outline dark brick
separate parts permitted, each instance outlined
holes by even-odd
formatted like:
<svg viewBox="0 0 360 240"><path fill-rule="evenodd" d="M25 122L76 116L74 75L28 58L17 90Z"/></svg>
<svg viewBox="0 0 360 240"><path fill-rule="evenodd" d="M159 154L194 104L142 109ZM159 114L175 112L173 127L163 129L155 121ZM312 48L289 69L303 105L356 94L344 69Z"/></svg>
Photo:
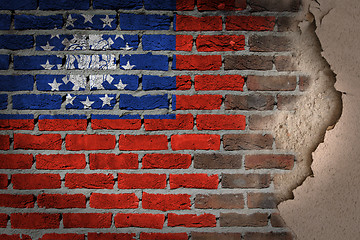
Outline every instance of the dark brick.
<svg viewBox="0 0 360 240"><path fill-rule="evenodd" d="M272 209L276 208L279 201L274 194L275 193L248 193L247 200L248 208L255 208L268 209Z"/></svg>
<svg viewBox="0 0 360 240"><path fill-rule="evenodd" d="M225 70L272 70L273 68L273 57L271 56L246 55L245 55L235 55L231 56L225 56Z"/></svg>
<svg viewBox="0 0 360 240"><path fill-rule="evenodd" d="M275 115L263 115L265 116L259 115L251 115L250 117L249 115L248 125L250 130L269 130L273 128L274 116Z"/></svg>
<svg viewBox="0 0 360 240"><path fill-rule="evenodd" d="M240 240L242 235L241 233L223 233L205 232L191 232L192 240Z"/></svg>
<svg viewBox="0 0 360 240"><path fill-rule="evenodd" d="M5 109L7 108L8 100L8 95L6 94L0 94L0 109Z"/></svg>
<svg viewBox="0 0 360 240"><path fill-rule="evenodd" d="M213 154L196 154L194 157L194 168L199 169L237 169L241 168L242 164L242 155L237 154L235 155L227 155L215 153L211 153Z"/></svg>
<svg viewBox="0 0 360 240"><path fill-rule="evenodd" d="M299 10L301 2L300 0L251 0L247 2L251 6L251 11L263 11L280 12L284 12L286 11L291 12L295 12Z"/></svg>
<svg viewBox="0 0 360 240"><path fill-rule="evenodd" d="M222 187L225 188L257 188L255 189L268 188L270 185L271 179L270 175L264 174L223 174L222 177Z"/></svg>
<svg viewBox="0 0 360 240"><path fill-rule="evenodd" d="M10 56L8 55L0 55L0 70L7 70L9 68Z"/></svg>
<svg viewBox="0 0 360 240"><path fill-rule="evenodd" d="M293 18L291 17L279 17L277 21L278 31L280 32L289 31L294 32L299 30L298 23L300 23Z"/></svg>
<svg viewBox="0 0 360 240"><path fill-rule="evenodd" d="M93 5L94 9L111 9L115 10L122 9L137 9L142 8L143 4L141 3L144 1L140 0L93 0Z"/></svg>
<svg viewBox="0 0 360 240"><path fill-rule="evenodd" d="M253 94L251 95L226 95L225 100L225 109L228 110L272 110L274 109L275 101L274 97L270 95L257 94Z"/></svg>
<svg viewBox="0 0 360 240"><path fill-rule="evenodd" d="M277 71L297 71L297 65L295 61L295 58L290 56L276 56L274 61Z"/></svg>
<svg viewBox="0 0 360 240"><path fill-rule="evenodd" d="M5 14L0 14L0 30L8 30L10 29L11 21L11 15Z"/></svg>
<svg viewBox="0 0 360 240"><path fill-rule="evenodd" d="M13 0L0 0L0 10L33 10L37 8L37 0L21 0L17 1Z"/></svg>
<svg viewBox="0 0 360 240"><path fill-rule="evenodd" d="M286 227L286 224L282 217L281 217L279 213L272 213L270 217L270 221L272 226L275 227Z"/></svg>
<svg viewBox="0 0 360 240"><path fill-rule="evenodd" d="M296 83L297 85L296 77L294 76L256 76L252 75L254 76L248 76L247 81L247 86L248 90L253 91L292 91L296 89Z"/></svg>
<svg viewBox="0 0 360 240"><path fill-rule="evenodd" d="M268 149L272 149L273 141L273 136L269 134L264 134L266 135L260 134L227 134L223 136L223 141L224 149L228 151L239 150L255 150Z"/></svg>
<svg viewBox="0 0 360 240"><path fill-rule="evenodd" d="M245 168L248 169L272 169L274 168L279 169L290 170L293 168L295 159L294 155L272 154L260 154L258 155L247 155L245 158Z"/></svg>
<svg viewBox="0 0 360 240"><path fill-rule="evenodd" d="M32 75L0 75L0 91L22 91L27 90L31 91L33 90L34 78Z"/></svg>
<svg viewBox="0 0 360 240"><path fill-rule="evenodd" d="M294 239L291 234L292 233L286 232L270 232L266 233L252 232L248 232L250 233L246 233L244 237L244 240L290 240Z"/></svg>
<svg viewBox="0 0 360 240"><path fill-rule="evenodd" d="M62 15L58 14L58 15L41 16L27 15L15 15L14 19L15 23L15 29L23 30L24 29L53 29L62 28L63 23L63 19Z"/></svg>
<svg viewBox="0 0 360 240"><path fill-rule="evenodd" d="M289 51L293 50L290 38L283 36L275 36L269 35L265 36L253 35L249 37L249 43L250 51L255 52L282 52Z"/></svg>
<svg viewBox="0 0 360 240"><path fill-rule="evenodd" d="M311 80L310 77L306 76L300 76L299 79L299 90L302 91L307 91L309 88L311 84Z"/></svg>
<svg viewBox="0 0 360 240"><path fill-rule="evenodd" d="M28 109L41 110L60 109L62 101L62 99L61 95L39 94L40 95L30 94L22 94L18 95L14 95L12 96L13 104L13 109L17 109L21 110Z"/></svg>
<svg viewBox="0 0 360 240"><path fill-rule="evenodd" d="M268 222L268 215L265 213L257 213L246 215L248 214L228 213L221 213L220 216L220 226L223 227L236 227L234 226L241 227L263 227L267 226Z"/></svg>
<svg viewBox="0 0 360 240"><path fill-rule="evenodd" d="M289 110L287 111L295 110L299 107L301 107L302 106L297 106L300 98L301 98L301 96L285 95L278 95L277 98L277 106L279 110Z"/></svg>
<svg viewBox="0 0 360 240"><path fill-rule="evenodd" d="M195 208L204 209L240 209L244 208L244 198L242 194L208 194L210 195L197 194L195 200Z"/></svg>
<svg viewBox="0 0 360 240"><path fill-rule="evenodd" d="M89 9L90 5L90 1L88 0L55 0L57 1L51 0L39 0L39 9L42 10L70 10L72 9L85 10Z"/></svg>
<svg viewBox="0 0 360 240"><path fill-rule="evenodd" d="M169 30L170 24L170 17L165 15L149 15L129 14L120 14L120 26L121 30Z"/></svg>
<svg viewBox="0 0 360 240"><path fill-rule="evenodd" d="M34 44L34 41L33 36L27 35L0 35L0 49L8 49L12 50L27 49L32 48Z"/></svg>

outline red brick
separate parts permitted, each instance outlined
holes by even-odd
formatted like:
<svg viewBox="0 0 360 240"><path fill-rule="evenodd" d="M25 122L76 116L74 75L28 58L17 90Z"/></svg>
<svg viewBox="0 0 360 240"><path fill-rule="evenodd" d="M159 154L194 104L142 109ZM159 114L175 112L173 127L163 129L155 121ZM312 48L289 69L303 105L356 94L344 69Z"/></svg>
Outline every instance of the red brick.
<svg viewBox="0 0 360 240"><path fill-rule="evenodd" d="M101 129L116 130L139 130L141 127L141 119L91 119L91 128L95 130Z"/></svg>
<svg viewBox="0 0 360 240"><path fill-rule="evenodd" d="M144 192L142 198L142 207L145 209L152 209L164 211L175 210L189 210L191 207L191 203L190 199L191 195L185 194L151 194Z"/></svg>
<svg viewBox="0 0 360 240"><path fill-rule="evenodd" d="M166 186L166 174L153 174L149 173L139 174L133 174L119 173L118 176L118 188L121 189L164 189Z"/></svg>
<svg viewBox="0 0 360 240"><path fill-rule="evenodd" d="M74 208L86 208L86 196L82 194L40 194L42 195L38 195L37 199L38 205L41 208L55 208L59 209Z"/></svg>
<svg viewBox="0 0 360 240"><path fill-rule="evenodd" d="M218 233L212 232L191 232L192 240L238 240L242 239L242 235L241 233L237 233L217 232Z"/></svg>
<svg viewBox="0 0 360 240"><path fill-rule="evenodd" d="M246 117L243 115L219 115L209 114L205 114L203 115L197 115L196 120L197 129L200 130L244 130L246 126Z"/></svg>
<svg viewBox="0 0 360 240"><path fill-rule="evenodd" d="M38 122L38 126L40 131L67 131L86 130L87 128L87 119L40 119Z"/></svg>
<svg viewBox="0 0 360 240"><path fill-rule="evenodd" d="M273 193L248 193L247 200L248 208L253 208L270 209L274 209L276 208L279 201Z"/></svg>
<svg viewBox="0 0 360 240"><path fill-rule="evenodd" d="M138 227L141 228L149 228L162 229L164 224L165 219L165 215L161 214L140 214L122 213L118 213L114 218L115 223L115 227L120 228Z"/></svg>
<svg viewBox="0 0 360 240"><path fill-rule="evenodd" d="M2 194L0 194L0 207L19 208L33 208L34 206L35 198L34 196L30 194L24 195Z"/></svg>
<svg viewBox="0 0 360 240"><path fill-rule="evenodd" d="M271 179L270 175L266 174L223 174L222 177L222 187L225 188L255 188L257 189L266 188L270 187Z"/></svg>
<svg viewBox="0 0 360 240"><path fill-rule="evenodd" d="M0 157L0 169L29 169L32 167L33 161L33 156L30 154L1 154Z"/></svg>
<svg viewBox="0 0 360 240"><path fill-rule="evenodd" d="M264 227L268 225L268 214L264 213L245 214L231 213L221 213L220 216L220 226L223 227Z"/></svg>
<svg viewBox="0 0 360 240"><path fill-rule="evenodd" d="M187 154L146 154L142 159L142 168L145 169L186 169L190 167L192 161L191 159L191 155Z"/></svg>
<svg viewBox="0 0 360 240"><path fill-rule="evenodd" d="M0 239L3 240L31 240L31 237L27 235L23 234L22 233L20 237L20 234L6 235L8 234L0 234Z"/></svg>
<svg viewBox="0 0 360 240"><path fill-rule="evenodd" d="M221 55L176 55L175 58L173 69L180 70L196 70L200 71L211 70L220 70L220 69L222 65L222 60Z"/></svg>
<svg viewBox="0 0 360 240"><path fill-rule="evenodd" d="M244 199L243 194L206 194L208 195L201 194L197 194L195 200L195 208L202 209L243 209L244 207Z"/></svg>
<svg viewBox="0 0 360 240"><path fill-rule="evenodd" d="M64 234L48 233L49 234L45 234L38 240L85 240L85 236L84 234L80 234L68 233Z"/></svg>
<svg viewBox="0 0 360 240"><path fill-rule="evenodd" d="M149 131L170 130L192 130L194 126L194 120L192 114L177 114L175 119L144 119L144 124L145 130Z"/></svg>
<svg viewBox="0 0 360 240"><path fill-rule="evenodd" d="M216 227L216 216L211 214L204 214L200 215L192 214L186 214L180 215L172 213L168 213L168 226L171 227L195 227L199 228L204 227Z"/></svg>
<svg viewBox="0 0 360 240"><path fill-rule="evenodd" d="M275 22L275 17L271 16L265 16L267 17L259 16L229 16L227 17L226 18L226 30L230 30L253 31L272 31L274 30Z"/></svg>
<svg viewBox="0 0 360 240"><path fill-rule="evenodd" d="M176 31L221 31L222 29L222 20L221 16L212 16L196 17L184 15L176 15Z"/></svg>
<svg viewBox="0 0 360 240"><path fill-rule="evenodd" d="M115 136L108 134L96 135L98 134L94 134L92 135L68 135L65 137L66 149L71 151L88 150L103 150L114 149L116 141Z"/></svg>
<svg viewBox="0 0 360 240"><path fill-rule="evenodd" d="M0 135L0 150L9 150L10 148L10 139L9 135Z"/></svg>
<svg viewBox="0 0 360 240"><path fill-rule="evenodd" d="M16 229L55 229L59 228L60 222L60 214L37 213L13 213L10 218L11 224L11 228Z"/></svg>
<svg viewBox="0 0 360 240"><path fill-rule="evenodd" d="M0 213L0 228L6 228L7 226L8 221L9 217L8 215L4 213ZM0 239L2 239L1 236L0 234Z"/></svg>
<svg viewBox="0 0 360 240"><path fill-rule="evenodd" d="M246 7L246 0L198 0L197 3L197 7L199 11L209 11L214 10L212 11L219 10L244 10Z"/></svg>
<svg viewBox="0 0 360 240"><path fill-rule="evenodd" d="M56 189L61 187L61 179L59 174L13 174L11 180L13 184L13 189Z"/></svg>
<svg viewBox="0 0 360 240"><path fill-rule="evenodd" d="M90 197L90 207L92 208L105 209L129 209L138 208L139 200L134 193L114 194L108 194L92 193Z"/></svg>
<svg viewBox="0 0 360 240"><path fill-rule="evenodd" d="M6 174L0 174L0 189L7 189L8 183L8 175Z"/></svg>
<svg viewBox="0 0 360 240"><path fill-rule="evenodd" d="M0 130L33 130L34 128L34 120L32 119L0 119Z"/></svg>
<svg viewBox="0 0 360 240"><path fill-rule="evenodd" d="M296 76L248 76L247 81L247 86L249 91L294 91L297 85Z"/></svg>
<svg viewBox="0 0 360 240"><path fill-rule="evenodd" d="M176 0L176 10L180 11L193 10L195 6L195 0Z"/></svg>
<svg viewBox="0 0 360 240"><path fill-rule="evenodd" d="M176 35L176 51L190 51L192 50L193 42L193 36L189 35Z"/></svg>
<svg viewBox="0 0 360 240"><path fill-rule="evenodd" d="M243 35L199 35L196 40L196 44L198 52L206 52L227 51L237 51L244 50L245 42L245 36Z"/></svg>
<svg viewBox="0 0 360 240"><path fill-rule="evenodd" d="M61 150L62 141L61 136L60 134L44 134L40 135L20 134L14 134L14 149L24 149L45 150Z"/></svg>
<svg viewBox="0 0 360 240"><path fill-rule="evenodd" d="M191 78L192 77L184 75L186 76L176 76L176 90L188 90L190 89L192 85L191 80Z"/></svg>
<svg viewBox="0 0 360 240"><path fill-rule="evenodd" d="M291 233L287 232L270 232L266 233L254 232L249 232L244 235L244 240L293 240Z"/></svg>
<svg viewBox="0 0 360 240"><path fill-rule="evenodd" d="M179 150L219 150L220 148L220 136L218 135L202 134L186 134L182 135L175 135L171 136L171 142L172 148L174 151Z"/></svg>
<svg viewBox="0 0 360 240"><path fill-rule="evenodd" d="M99 233L92 232L88 233L88 240L131 240L136 239L136 234L134 233Z"/></svg>
<svg viewBox="0 0 360 240"><path fill-rule="evenodd" d="M85 156L84 154L60 154L44 155L38 154L40 155L36 155L36 168L39 169L55 170L76 169L84 169L86 165L86 161Z"/></svg>
<svg viewBox="0 0 360 240"><path fill-rule="evenodd" d="M168 148L168 140L166 135L120 135L119 140L119 149L122 150L167 150Z"/></svg>
<svg viewBox="0 0 360 240"><path fill-rule="evenodd" d="M244 150L253 150L272 149L273 141L273 136L269 134L227 134L223 135L223 143L225 151Z"/></svg>
<svg viewBox="0 0 360 240"><path fill-rule="evenodd" d="M70 189L82 188L93 189L113 189L114 183L114 178L112 174L95 173L93 174L85 174L67 173L65 177L65 187L67 187Z"/></svg>
<svg viewBox="0 0 360 240"><path fill-rule="evenodd" d="M218 188L219 180L218 175L212 175L208 176L207 174L203 173L199 173L197 174L170 174L169 183L170 183L170 187L171 189L182 188L190 188L209 189L216 189Z"/></svg>
<svg viewBox="0 0 360 240"><path fill-rule="evenodd" d="M195 78L195 90L198 91L214 91L219 90L238 91L243 91L244 81L244 77L240 75L196 75Z"/></svg>
<svg viewBox="0 0 360 240"><path fill-rule="evenodd" d="M168 239L175 240L187 240L188 238L188 237L187 233L140 233L140 240L170 240Z"/></svg>
<svg viewBox="0 0 360 240"><path fill-rule="evenodd" d="M175 98L175 103L173 98L173 106L175 105L176 110L209 110L220 109L222 102L222 95L176 95Z"/></svg>
<svg viewBox="0 0 360 240"><path fill-rule="evenodd" d="M245 168L248 169L264 169L262 168L269 169L274 168L281 169L290 170L293 168L295 159L294 155L280 155L268 154L265 154L261 155L249 155L245 157Z"/></svg>
<svg viewBox="0 0 360 240"><path fill-rule="evenodd" d="M138 167L138 155L133 153L115 155L117 154L108 154L98 153L96 154L90 154L89 156L90 168L91 170L100 169L137 169Z"/></svg>
<svg viewBox="0 0 360 240"><path fill-rule="evenodd" d="M63 213L63 220L64 228L109 228L111 227L112 219L112 214L110 213Z"/></svg>

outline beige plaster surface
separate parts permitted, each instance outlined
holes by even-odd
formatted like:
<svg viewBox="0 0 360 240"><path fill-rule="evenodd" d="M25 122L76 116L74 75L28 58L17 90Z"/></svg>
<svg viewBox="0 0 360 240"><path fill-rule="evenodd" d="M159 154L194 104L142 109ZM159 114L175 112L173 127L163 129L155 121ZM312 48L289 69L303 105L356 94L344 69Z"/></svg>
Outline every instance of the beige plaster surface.
<svg viewBox="0 0 360 240"><path fill-rule="evenodd" d="M336 81L335 88L343 93L342 97L343 103L342 114L334 129L327 131L324 140L313 153L313 162L311 166L314 175L307 178L302 184L293 191L295 199L282 202L279 206L280 214L288 225L294 232L300 240L330 240L334 239L341 240L353 240L360 239L360 113L360 0L312 0L310 11L315 17L317 26L316 33L320 41L323 50L322 54L329 64L332 70L336 75Z"/></svg>

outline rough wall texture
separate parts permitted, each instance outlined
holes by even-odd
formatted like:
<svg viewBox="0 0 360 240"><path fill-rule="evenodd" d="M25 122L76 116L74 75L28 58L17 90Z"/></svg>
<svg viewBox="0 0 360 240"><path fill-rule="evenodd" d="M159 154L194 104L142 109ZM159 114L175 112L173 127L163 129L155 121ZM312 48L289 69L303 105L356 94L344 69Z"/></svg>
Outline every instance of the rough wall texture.
<svg viewBox="0 0 360 240"><path fill-rule="evenodd" d="M334 80L328 65L322 58L312 22L301 8L300 1L226 1L218 0L178 1L134 0L130 1L100 0L63 1L29 0L16 2L0 0L1 15L0 58L0 108L1 147L0 164L0 225L3 239L254 239L293 239L275 208L280 200L289 198L291 191L310 174L310 154L320 141L326 128L335 122L339 114L339 95L332 87Z"/></svg>
<svg viewBox="0 0 360 240"><path fill-rule="evenodd" d="M359 14L360 2L355 0L339 1L329 1L320 0L316 1L309 1L309 11L315 16L316 32L322 47L322 54L329 64L336 75L336 80L335 88L342 93L343 108L341 117L333 130L327 132L323 143L319 146L313 154L313 162L311 166L314 175L306 179L304 183L294 191L295 198L280 204L279 209L287 224L301 240L314 239L319 240L326 239L358 239L360 235L359 180L360 165L359 160L359 119L360 115L359 108L359 74L360 55L359 48L352 48L358 43L360 24Z"/></svg>

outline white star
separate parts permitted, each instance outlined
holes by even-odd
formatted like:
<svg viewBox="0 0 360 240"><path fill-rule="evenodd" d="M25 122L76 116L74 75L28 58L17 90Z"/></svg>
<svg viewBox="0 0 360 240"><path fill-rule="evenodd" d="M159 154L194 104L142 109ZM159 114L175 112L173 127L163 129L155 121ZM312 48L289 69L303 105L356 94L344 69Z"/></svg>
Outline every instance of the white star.
<svg viewBox="0 0 360 240"><path fill-rule="evenodd" d="M123 35L116 35L115 37L115 41L117 38L121 38L123 41L124 39Z"/></svg>
<svg viewBox="0 0 360 240"><path fill-rule="evenodd" d="M84 24L87 22L93 23L92 18L95 16L91 15L81 14L84 18Z"/></svg>
<svg viewBox="0 0 360 240"><path fill-rule="evenodd" d="M63 84L61 83L57 83L55 78L52 83L48 83L51 87L51 91L59 91L59 86Z"/></svg>
<svg viewBox="0 0 360 240"><path fill-rule="evenodd" d="M55 65L51 65L49 62L49 59L48 61L47 59L46 64L41 64L41 68L42 67L47 70L51 70Z"/></svg>
<svg viewBox="0 0 360 240"><path fill-rule="evenodd" d="M90 101L88 96L86 99L86 101L79 101L84 105L84 109L90 109L92 105L94 102L95 101Z"/></svg>
<svg viewBox="0 0 360 240"><path fill-rule="evenodd" d="M73 101L75 100L76 96L72 97L71 94L67 94L66 98L65 105L69 104L73 105Z"/></svg>
<svg viewBox="0 0 360 240"><path fill-rule="evenodd" d="M41 46L41 48L45 51L51 51L54 47L55 46L51 46L48 41L47 44L45 46Z"/></svg>
<svg viewBox="0 0 360 240"><path fill-rule="evenodd" d="M86 88L86 77L82 75L70 75L69 77L69 81L73 83L74 86L73 86L72 90L79 90L81 88Z"/></svg>
<svg viewBox="0 0 360 240"><path fill-rule="evenodd" d="M115 97L110 97L106 94L105 93L105 97L100 97L101 101L103 102L102 106L103 108L106 104L107 105L111 106L111 100Z"/></svg>
<svg viewBox="0 0 360 240"><path fill-rule="evenodd" d="M63 84L67 84L70 80L69 79L69 75L65 75L62 79L62 81L65 83Z"/></svg>
<svg viewBox="0 0 360 240"><path fill-rule="evenodd" d="M129 47L128 43L126 43L126 47L124 48L122 48L120 49L124 50L128 51L133 49L133 47Z"/></svg>
<svg viewBox="0 0 360 240"><path fill-rule="evenodd" d="M135 66L136 65L131 65L129 61L128 60L126 65L122 65L121 67L125 70L130 70L134 68Z"/></svg>
<svg viewBox="0 0 360 240"><path fill-rule="evenodd" d="M74 18L74 20L71 15L69 15L66 21L65 27L71 26L74 27L74 23L77 19Z"/></svg>
<svg viewBox="0 0 360 240"><path fill-rule="evenodd" d="M118 90L124 90L127 85L128 84L123 84L121 79L120 79L118 84L114 84L115 88L116 86Z"/></svg>
<svg viewBox="0 0 360 240"><path fill-rule="evenodd" d="M54 35L52 34L50 39L56 38L60 39L60 38L59 34Z"/></svg>
<svg viewBox="0 0 360 240"><path fill-rule="evenodd" d="M90 75L90 88L93 89L93 88L100 89L104 89L103 85L102 85L104 81L104 76L102 75Z"/></svg>
<svg viewBox="0 0 360 240"><path fill-rule="evenodd" d="M107 14L105 18L100 18L102 22L103 20L103 28L105 28L107 26L111 27L111 23L116 19L111 19L110 20L109 15L108 16Z"/></svg>
<svg viewBox="0 0 360 240"><path fill-rule="evenodd" d="M105 75L105 81L107 81L110 85L114 79L111 75Z"/></svg>
<svg viewBox="0 0 360 240"><path fill-rule="evenodd" d="M62 69L63 65L62 67L62 64L57 64L57 68L58 70Z"/></svg>

